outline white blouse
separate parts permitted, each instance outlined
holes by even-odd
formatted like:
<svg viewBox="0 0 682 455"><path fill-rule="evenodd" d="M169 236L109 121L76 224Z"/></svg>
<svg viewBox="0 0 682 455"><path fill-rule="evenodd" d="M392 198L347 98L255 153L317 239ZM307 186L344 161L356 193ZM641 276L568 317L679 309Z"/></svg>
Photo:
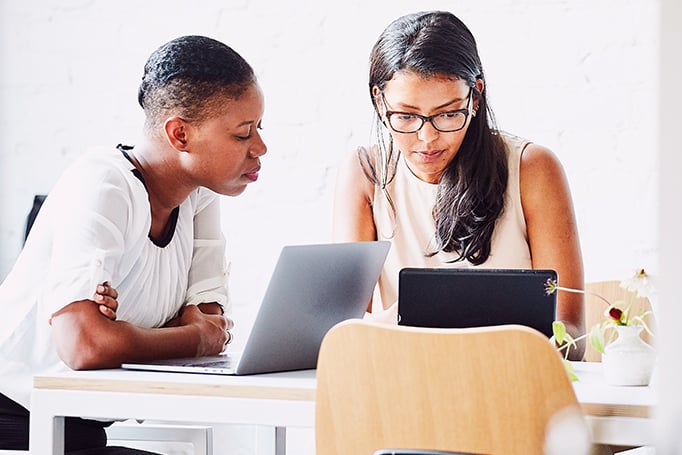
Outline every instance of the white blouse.
<svg viewBox="0 0 682 455"><path fill-rule="evenodd" d="M28 408L33 375L69 369L56 354L48 320L52 314L71 302L92 298L97 284L107 280L119 292L117 318L144 327L159 327L175 316L183 305L216 301L228 310L227 274L225 259L225 243L220 224L220 209L218 196L205 188L196 189L179 207L175 230L167 246L157 246L148 236L151 224L151 214L148 195L143 182L133 174L134 166L117 149L86 154L70 166L50 192L32 228L24 248L11 272L0 287L0 392Z"/></svg>

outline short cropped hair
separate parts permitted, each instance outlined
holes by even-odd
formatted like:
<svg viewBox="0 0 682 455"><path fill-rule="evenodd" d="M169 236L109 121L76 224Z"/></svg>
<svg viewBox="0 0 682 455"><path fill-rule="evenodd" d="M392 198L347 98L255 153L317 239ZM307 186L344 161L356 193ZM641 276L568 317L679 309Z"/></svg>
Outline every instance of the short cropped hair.
<svg viewBox="0 0 682 455"><path fill-rule="evenodd" d="M225 98L237 99L248 87L256 82L253 69L238 53L228 46L216 40L203 36L190 35L177 38L163 45L153 52L145 64L143 77L138 92L138 101L145 113L147 127L155 127L168 115L177 115L188 121L201 121L211 117L223 103Z"/></svg>

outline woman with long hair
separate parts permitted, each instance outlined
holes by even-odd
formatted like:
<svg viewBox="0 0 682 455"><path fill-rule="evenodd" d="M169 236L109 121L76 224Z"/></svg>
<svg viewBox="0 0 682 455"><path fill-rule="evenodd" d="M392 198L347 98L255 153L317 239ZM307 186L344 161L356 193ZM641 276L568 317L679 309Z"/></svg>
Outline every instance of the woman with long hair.
<svg viewBox="0 0 682 455"><path fill-rule="evenodd" d="M449 12L434 11L406 15L395 20L384 30L370 53L369 92L376 119L376 144L354 150L339 168L334 208L334 238L339 241L390 239L392 247L379 281L381 305L370 304L369 310L395 322L398 274L403 267L472 267L520 269L555 269L563 284L583 288L583 267L577 229L569 187L562 167L555 155L547 148L498 130L488 102L486 80L474 37L465 24ZM582 295L561 293L558 298L557 319L564 321L570 334L577 337L584 332ZM582 348L571 353L577 358L582 357Z"/></svg>

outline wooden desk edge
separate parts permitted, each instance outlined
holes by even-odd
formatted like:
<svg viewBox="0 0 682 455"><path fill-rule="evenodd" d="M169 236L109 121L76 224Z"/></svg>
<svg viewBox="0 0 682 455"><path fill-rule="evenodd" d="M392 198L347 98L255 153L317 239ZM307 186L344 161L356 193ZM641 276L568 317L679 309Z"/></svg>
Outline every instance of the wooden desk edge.
<svg viewBox="0 0 682 455"><path fill-rule="evenodd" d="M588 416L609 417L632 417L649 418L653 417L653 409L649 406L627 405L597 404L599 403L579 403L584 415Z"/></svg>
<svg viewBox="0 0 682 455"><path fill-rule="evenodd" d="M266 387L250 385L224 385L170 383L145 381L93 379L41 377L37 375L34 379L34 388L45 390L70 390L104 392L121 393L131 393L177 395L208 396L259 399L268 399L302 401L315 401L315 389L287 387Z"/></svg>

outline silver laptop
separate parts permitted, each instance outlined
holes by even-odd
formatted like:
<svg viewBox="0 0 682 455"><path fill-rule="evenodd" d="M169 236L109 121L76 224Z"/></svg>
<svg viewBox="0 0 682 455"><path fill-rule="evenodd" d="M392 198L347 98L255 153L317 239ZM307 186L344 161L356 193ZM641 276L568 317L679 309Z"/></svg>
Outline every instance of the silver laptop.
<svg viewBox="0 0 682 455"><path fill-rule="evenodd" d="M550 337L552 336L552 324L556 317L556 292L549 295L544 291L547 280L557 280L557 273L553 270L508 269L406 268L399 272L399 292L398 303L399 325L446 328L461 328L511 324L527 325Z"/></svg>
<svg viewBox="0 0 682 455"><path fill-rule="evenodd" d="M141 363L123 363L122 368L144 370L186 372L237 375L296 370L316 368L317 358L322 338L332 326L346 319L362 317L368 305L391 243L384 241L308 245L286 246L282 249L249 336L241 354L229 353L213 356L165 360Z"/></svg>

